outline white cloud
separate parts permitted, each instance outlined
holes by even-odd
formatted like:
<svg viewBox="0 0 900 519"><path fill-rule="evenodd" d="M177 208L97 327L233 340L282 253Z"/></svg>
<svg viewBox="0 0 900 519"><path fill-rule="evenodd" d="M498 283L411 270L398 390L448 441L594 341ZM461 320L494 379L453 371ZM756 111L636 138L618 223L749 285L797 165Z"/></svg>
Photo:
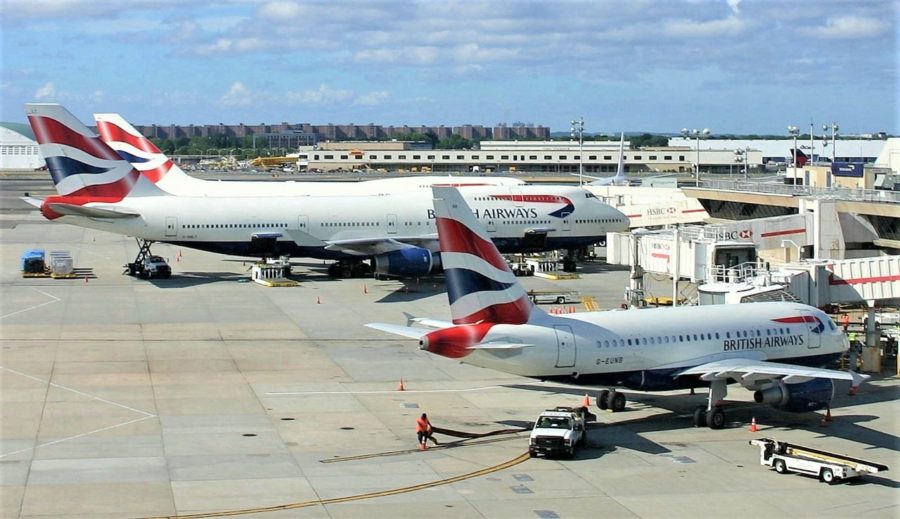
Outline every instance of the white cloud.
<svg viewBox="0 0 900 519"><path fill-rule="evenodd" d="M267 3L258 11L261 17L277 21L283 21L297 17L303 12L303 8L298 3L291 1L272 1Z"/></svg>
<svg viewBox="0 0 900 519"><path fill-rule="evenodd" d="M37 100L44 100L56 97L56 92L54 84L51 80L45 84L37 89L34 94L34 98Z"/></svg>
<svg viewBox="0 0 900 519"><path fill-rule="evenodd" d="M683 19L676 19L668 21L664 24L663 30L665 35L678 38L705 37L730 37L742 33L746 27L746 23L735 16L729 16L728 18L703 21L699 21Z"/></svg>
<svg viewBox="0 0 900 519"><path fill-rule="evenodd" d="M862 16L848 15L828 18L824 26L801 28L802 32L811 36L826 39L867 39L880 36L889 29L889 23L881 19Z"/></svg>
<svg viewBox="0 0 900 519"><path fill-rule="evenodd" d="M376 91L357 97L354 101L354 105L362 105L371 106L380 104L385 101L390 97L389 93L386 91Z"/></svg>
<svg viewBox="0 0 900 519"><path fill-rule="evenodd" d="M292 92L287 94L288 100L305 104L324 104L336 102L347 101L353 97L353 92L350 90L335 90L321 83L318 89L312 90L307 90L300 93Z"/></svg>
<svg viewBox="0 0 900 519"><path fill-rule="evenodd" d="M251 91L239 81L234 83L233 83L229 90L219 100L220 105L233 107L236 106L247 106L252 102Z"/></svg>
<svg viewBox="0 0 900 519"><path fill-rule="evenodd" d="M735 15L739 15L740 13L740 6L741 0L726 0L727 3L729 7Z"/></svg>

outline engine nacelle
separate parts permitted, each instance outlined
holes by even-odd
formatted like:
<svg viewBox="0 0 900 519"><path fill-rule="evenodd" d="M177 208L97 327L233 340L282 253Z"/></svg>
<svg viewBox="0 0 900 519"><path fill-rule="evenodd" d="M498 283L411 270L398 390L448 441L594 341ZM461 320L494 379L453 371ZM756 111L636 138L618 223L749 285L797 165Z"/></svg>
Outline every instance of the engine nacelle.
<svg viewBox="0 0 900 519"><path fill-rule="evenodd" d="M440 255L423 248L413 247L390 252L375 257L375 271L377 275L397 277L417 277L441 271Z"/></svg>
<svg viewBox="0 0 900 519"><path fill-rule="evenodd" d="M754 393L754 400L758 403L767 403L776 408L791 412L803 412L820 410L830 403L834 395L834 385L832 379L817 378L803 383L793 384L787 384L779 383L771 387Z"/></svg>

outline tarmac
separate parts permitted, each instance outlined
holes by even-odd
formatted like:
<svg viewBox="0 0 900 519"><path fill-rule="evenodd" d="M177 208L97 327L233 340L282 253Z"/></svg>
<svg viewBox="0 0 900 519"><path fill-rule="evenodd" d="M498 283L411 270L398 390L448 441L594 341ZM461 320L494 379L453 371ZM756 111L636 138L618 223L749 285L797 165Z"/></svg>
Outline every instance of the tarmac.
<svg viewBox="0 0 900 519"><path fill-rule="evenodd" d="M851 397L839 386L828 427L820 427L821 413L792 414L753 404L750 392L730 387L726 429L693 428L690 414L706 400L706 392L628 393L628 410L613 414L593 408L599 420L589 428L589 444L571 460L527 459L527 432L464 441L438 436L442 446L416 450L415 417L426 411L436 426L476 433L527 427L544 408L580 405L587 391L593 404L596 389L550 384L469 366L417 350L416 344L363 327L372 321L404 323L403 313L448 319L447 301L442 281L329 280L321 261L294 259L298 288L268 288L247 281L249 264L234 258L158 244L153 251L171 260L173 279L148 281L122 275L122 265L134 257L138 246L129 238L48 222L33 211L0 214L0 470L2 517L78 518L234 515L265 518L478 517L488 518L675 517L897 517L900 513L900 450L897 401L900 380L886 371ZM805 475L780 475L759 464L759 451L747 441L765 436L887 464L891 470L850 483L829 486ZM582 265L581 279L558 281L522 277L525 288L578 290L606 309L619 306L629 272L596 262ZM82 277L68 280L22 278L18 256L28 248L70 251ZM584 311L583 305L564 305L560 311ZM747 430L754 416L761 431Z"/></svg>

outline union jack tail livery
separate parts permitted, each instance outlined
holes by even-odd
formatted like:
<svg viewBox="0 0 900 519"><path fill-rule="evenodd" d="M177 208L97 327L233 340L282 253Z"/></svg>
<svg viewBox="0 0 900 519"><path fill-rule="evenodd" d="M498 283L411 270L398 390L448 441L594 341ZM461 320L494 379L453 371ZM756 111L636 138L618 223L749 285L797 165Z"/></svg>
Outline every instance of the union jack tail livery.
<svg viewBox="0 0 900 519"><path fill-rule="evenodd" d="M106 215L108 210L98 207L92 212L85 204L113 204L121 201L127 196L160 194L160 191L146 181L142 182L140 173L67 110L58 104L25 104L26 113L59 195L47 197L39 206L48 220L68 214L99 217L134 216L121 210Z"/></svg>
<svg viewBox="0 0 900 519"><path fill-rule="evenodd" d="M442 262L444 266L452 319L454 324L490 323L495 324L523 324L527 322L534 308L526 293L491 240L485 233L457 189L444 187L433 187L436 223L439 237Z"/></svg>
<svg viewBox="0 0 900 519"><path fill-rule="evenodd" d="M186 188L197 182L202 182L189 176L150 141L139 132L120 115L113 113L93 114L101 139L127 161L147 179L162 189L173 194L179 194L180 188Z"/></svg>

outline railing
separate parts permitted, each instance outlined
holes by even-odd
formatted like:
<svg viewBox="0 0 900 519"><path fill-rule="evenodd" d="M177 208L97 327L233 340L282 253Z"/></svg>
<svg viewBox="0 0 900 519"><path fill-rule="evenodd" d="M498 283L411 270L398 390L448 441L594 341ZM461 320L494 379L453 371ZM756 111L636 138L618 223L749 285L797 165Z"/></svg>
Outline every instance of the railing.
<svg viewBox="0 0 900 519"><path fill-rule="evenodd" d="M699 188L771 194L790 196L811 196L838 200L883 203L900 203L900 192L883 190L856 189L837 187L816 187L775 183L768 183L739 180L721 180L705 180L700 182Z"/></svg>
<svg viewBox="0 0 900 519"><path fill-rule="evenodd" d="M716 282L740 283L755 277L766 272L762 269L754 262L746 262L741 264L729 267L722 265L712 265L708 267L706 282Z"/></svg>

